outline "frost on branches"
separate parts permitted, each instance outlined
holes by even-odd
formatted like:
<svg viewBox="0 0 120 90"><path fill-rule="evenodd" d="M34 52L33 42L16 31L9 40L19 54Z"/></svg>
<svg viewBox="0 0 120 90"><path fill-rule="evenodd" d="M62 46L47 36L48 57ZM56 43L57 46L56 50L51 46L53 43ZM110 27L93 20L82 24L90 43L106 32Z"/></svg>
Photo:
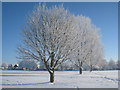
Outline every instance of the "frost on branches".
<svg viewBox="0 0 120 90"><path fill-rule="evenodd" d="M96 45L100 46L99 45L99 38L95 38L99 36L97 32L97 29L93 27L89 18L82 16L76 16L70 13L69 11L65 10L63 6L54 6L51 8L46 7L46 5L44 5L40 4L32 13L29 17L27 22L26 26L22 32L23 38L23 45L22 45L17 49L18 53L20 59L29 59L33 60L42 61L44 64L50 75L50 82L53 83L54 81L54 72L61 64L67 60L74 60L76 63L76 61L79 63L77 63L80 68L82 68L82 63L87 63L94 58L98 57L99 56L94 56L95 54L93 53L100 52L97 50L96 49Z"/></svg>
<svg viewBox="0 0 120 90"><path fill-rule="evenodd" d="M89 68L90 66L90 71L92 71L92 68L98 64L99 61L103 59L103 47L100 40L100 36L98 30L91 22L90 18L83 16L77 16L76 19L77 17L78 25L78 29L76 29L76 38L74 38L74 42L75 48L76 49L75 52L72 53L73 57L72 55L72 62L76 63L75 64L79 69L79 73L82 74L82 69L83 63L87 65Z"/></svg>

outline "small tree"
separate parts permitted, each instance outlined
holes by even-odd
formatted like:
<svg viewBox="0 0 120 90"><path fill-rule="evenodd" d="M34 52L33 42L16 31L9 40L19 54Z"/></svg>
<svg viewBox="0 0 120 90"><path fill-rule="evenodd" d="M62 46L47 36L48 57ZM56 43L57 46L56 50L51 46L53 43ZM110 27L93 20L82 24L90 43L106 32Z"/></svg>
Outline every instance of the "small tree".
<svg viewBox="0 0 120 90"><path fill-rule="evenodd" d="M8 64L6 63L2 63L1 67L4 67L2 68L7 69L8 68Z"/></svg>
<svg viewBox="0 0 120 90"><path fill-rule="evenodd" d="M110 59L109 63L108 61L108 66L110 70L114 70L118 67L117 66L116 62L112 59Z"/></svg>
<svg viewBox="0 0 120 90"><path fill-rule="evenodd" d="M26 68L32 70L33 70L37 69L37 65L38 66L36 62L33 60L23 60L19 62L19 68Z"/></svg>
<svg viewBox="0 0 120 90"><path fill-rule="evenodd" d="M8 64L8 69L13 69L14 66L12 64Z"/></svg>
<svg viewBox="0 0 120 90"><path fill-rule="evenodd" d="M108 61L107 63L106 59L103 59L99 61L97 65L99 68L97 69L101 70L105 70L108 69Z"/></svg>
<svg viewBox="0 0 120 90"><path fill-rule="evenodd" d="M118 60L117 63L117 69L120 70L120 60Z"/></svg>

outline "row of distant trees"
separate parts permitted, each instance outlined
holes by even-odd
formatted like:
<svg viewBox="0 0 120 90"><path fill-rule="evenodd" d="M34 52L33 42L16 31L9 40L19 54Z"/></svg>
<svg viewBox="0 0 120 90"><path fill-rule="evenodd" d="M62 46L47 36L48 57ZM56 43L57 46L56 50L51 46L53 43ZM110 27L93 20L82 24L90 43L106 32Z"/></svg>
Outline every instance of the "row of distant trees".
<svg viewBox="0 0 120 90"><path fill-rule="evenodd" d="M2 62L1 69L14 70L39 70L40 69L39 65L40 66L36 61L30 60L23 60L21 61L17 64L11 64L3 63Z"/></svg>
<svg viewBox="0 0 120 90"><path fill-rule="evenodd" d="M37 61L29 60L23 60L18 63L20 64L13 64L15 65L12 64L2 63L1 67L3 68L1 69L17 70L15 69L20 70L46 70L46 69L44 65L44 64L36 62ZM92 66L94 66L93 69L94 70L119 70L120 68L119 67L120 61L115 61L112 59L111 59L108 61L104 60L106 59L100 61L102 62L95 65ZM64 63L57 68L56 70L79 70L77 66L72 62L66 62ZM83 70L87 71L90 70L89 66L87 64L83 64Z"/></svg>

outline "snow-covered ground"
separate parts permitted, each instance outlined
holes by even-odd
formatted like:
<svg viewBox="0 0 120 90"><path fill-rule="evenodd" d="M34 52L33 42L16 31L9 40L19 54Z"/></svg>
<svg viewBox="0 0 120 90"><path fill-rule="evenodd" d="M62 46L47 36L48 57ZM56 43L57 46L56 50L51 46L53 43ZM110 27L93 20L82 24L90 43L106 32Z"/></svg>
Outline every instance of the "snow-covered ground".
<svg viewBox="0 0 120 90"><path fill-rule="evenodd" d="M1 78L2 76L2 84L1 84L3 88L118 88L118 71L95 71L91 72L87 71L83 71L83 74L81 75L79 75L78 71L56 71L55 74L55 83L51 84L50 82L49 84L49 73L46 71L2 71L2 75L0 75Z"/></svg>

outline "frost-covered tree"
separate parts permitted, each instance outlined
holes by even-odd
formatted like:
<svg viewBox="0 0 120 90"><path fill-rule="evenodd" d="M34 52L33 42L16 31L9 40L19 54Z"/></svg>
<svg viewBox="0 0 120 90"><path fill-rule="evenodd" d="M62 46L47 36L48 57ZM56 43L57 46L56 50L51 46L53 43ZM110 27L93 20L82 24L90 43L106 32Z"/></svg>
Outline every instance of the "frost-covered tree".
<svg viewBox="0 0 120 90"><path fill-rule="evenodd" d="M68 57L72 51L74 51L73 45L74 31L75 29L76 31L76 21L74 15L71 15L68 11L64 9L62 5L60 6L54 6L51 8L47 8L46 5L42 5L40 4L33 12L29 17L25 28L23 31L23 45L19 47L18 48L18 54L20 59L32 59L40 61L41 60L44 64L50 75L50 81L51 83L54 82L54 72L57 67L65 61L69 59L69 57Z"/></svg>
<svg viewBox="0 0 120 90"><path fill-rule="evenodd" d="M107 63L106 59L101 59L100 62L99 60L97 65L99 70L104 70L108 69L108 61Z"/></svg>
<svg viewBox="0 0 120 90"><path fill-rule="evenodd" d="M102 57L102 46L101 44L99 35L98 30L91 22L90 18L83 16L78 16L76 17L78 24L78 26L76 30L77 33L75 34L76 36L76 38L74 38L74 45L76 46L75 50L77 51L74 52L72 57L74 61L73 61L75 64L79 69L79 73L82 74L82 71L83 63L89 66L91 69L91 71L94 64L95 66L99 59L100 60Z"/></svg>
<svg viewBox="0 0 120 90"><path fill-rule="evenodd" d="M2 63L1 67L4 67L2 68L7 69L8 68L8 64L6 63Z"/></svg>
<svg viewBox="0 0 120 90"><path fill-rule="evenodd" d="M19 62L19 68L24 68L32 70L36 70L38 65L36 61L32 60L23 60Z"/></svg>
<svg viewBox="0 0 120 90"><path fill-rule="evenodd" d="M87 53L89 53L88 49L85 49L88 47L86 43L88 39L88 33L90 30L89 29L91 28L89 28L91 24L90 23L90 19L84 16L77 16L76 19L77 19L77 23L78 23L75 35L76 36L73 41L74 41L74 45L76 46L75 51L75 53L74 51L72 57L71 55L73 61L75 64L79 69L79 73L82 74L82 69L83 63L83 61L84 63L87 58Z"/></svg>
<svg viewBox="0 0 120 90"><path fill-rule="evenodd" d="M8 69L13 69L14 66L12 64L8 64Z"/></svg>
<svg viewBox="0 0 120 90"><path fill-rule="evenodd" d="M117 68L117 64L113 59L110 59L109 63L108 61L108 69L113 70L115 70Z"/></svg>
<svg viewBox="0 0 120 90"><path fill-rule="evenodd" d="M118 60L117 63L117 69L120 70L120 60Z"/></svg>
<svg viewBox="0 0 120 90"><path fill-rule="evenodd" d="M90 66L90 70L91 72L93 68L100 62L101 62L101 61L103 58L103 47L101 43L99 34L97 29L95 28L94 27L91 31L91 34L88 35L90 35L89 40L89 45L90 43L89 48L90 52L91 51L89 55L88 59L86 63Z"/></svg>
<svg viewBox="0 0 120 90"><path fill-rule="evenodd" d="M58 70L77 70L75 65L72 61L71 63L69 60L65 62L59 66Z"/></svg>

